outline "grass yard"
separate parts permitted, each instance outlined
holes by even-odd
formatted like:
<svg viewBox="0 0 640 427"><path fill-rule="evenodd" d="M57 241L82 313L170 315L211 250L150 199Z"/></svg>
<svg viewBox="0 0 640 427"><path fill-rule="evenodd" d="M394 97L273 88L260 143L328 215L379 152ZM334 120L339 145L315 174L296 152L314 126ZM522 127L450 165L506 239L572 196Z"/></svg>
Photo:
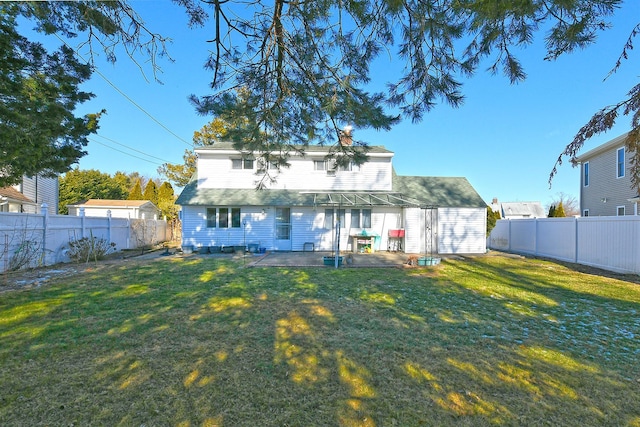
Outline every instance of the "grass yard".
<svg viewBox="0 0 640 427"><path fill-rule="evenodd" d="M194 256L100 265L78 275L55 279L37 289L3 292L0 283L0 426L64 425L153 426L458 426L463 425L640 426L640 284L582 273L553 262L495 256L444 262L436 268L332 269L243 268L242 262Z"/></svg>

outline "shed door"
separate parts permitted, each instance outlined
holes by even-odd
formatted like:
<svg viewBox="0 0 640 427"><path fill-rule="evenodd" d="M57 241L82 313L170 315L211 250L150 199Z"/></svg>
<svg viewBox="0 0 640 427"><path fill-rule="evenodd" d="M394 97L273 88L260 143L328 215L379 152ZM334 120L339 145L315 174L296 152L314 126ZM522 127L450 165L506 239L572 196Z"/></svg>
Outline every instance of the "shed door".
<svg viewBox="0 0 640 427"><path fill-rule="evenodd" d="M290 208L276 207L275 228L275 250L282 251L290 251L292 247L291 240L291 221Z"/></svg>

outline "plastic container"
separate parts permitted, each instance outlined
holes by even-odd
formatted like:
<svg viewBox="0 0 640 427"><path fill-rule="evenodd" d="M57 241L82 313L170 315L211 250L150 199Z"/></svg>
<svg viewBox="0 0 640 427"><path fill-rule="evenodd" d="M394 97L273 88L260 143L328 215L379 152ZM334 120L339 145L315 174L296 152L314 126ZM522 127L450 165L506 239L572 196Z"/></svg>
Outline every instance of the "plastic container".
<svg viewBox="0 0 640 427"><path fill-rule="evenodd" d="M325 256L324 255L323 260L324 265L329 266L335 266L335 257L333 256ZM338 266L341 266L343 261L343 257L341 256L339 257L338 258Z"/></svg>

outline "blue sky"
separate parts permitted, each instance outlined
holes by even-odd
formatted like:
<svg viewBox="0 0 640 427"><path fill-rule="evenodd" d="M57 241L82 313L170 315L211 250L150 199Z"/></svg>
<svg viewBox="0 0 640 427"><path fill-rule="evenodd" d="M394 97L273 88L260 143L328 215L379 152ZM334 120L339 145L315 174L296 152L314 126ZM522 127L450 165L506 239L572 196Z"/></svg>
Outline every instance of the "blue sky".
<svg viewBox="0 0 640 427"><path fill-rule="evenodd" d="M549 189L548 177L557 157L579 129L598 109L622 100L630 88L638 82L640 53L634 51L618 72L605 81L632 29L640 20L640 2L628 1L611 20L613 27L600 35L597 43L589 48L564 56L553 62L544 61L545 51L541 33L533 45L517 53L528 75L524 82L512 86L503 75L492 75L481 68L475 76L464 80L465 103L457 110L441 103L419 123L404 122L388 132L355 129L355 136L373 145L383 145L395 153L394 166L399 175L450 176L465 176L487 203L495 196L502 201L539 201L545 206L560 193L579 198L579 170L565 161ZM107 113L101 120L98 135L94 135L86 149L90 153L79 161L79 169L95 169L112 174L117 171L136 172L149 177L157 177L157 167L164 162L181 163L184 150L189 148L193 133L212 119L198 115L187 99L190 94L203 95L208 93L211 74L202 67L211 45L205 41L211 38L212 26L190 31L184 11L167 0L131 1L151 29L173 39L168 49L175 62L160 61L163 71L159 76L163 84L155 83L146 66L147 82L138 67L121 53L115 66L98 59L98 72L82 87L97 97L80 108L83 113L106 109ZM629 117L621 117L613 130L589 140L583 152L609 140L628 130ZM386 75L395 65L382 58L376 63L375 79L387 79Z"/></svg>

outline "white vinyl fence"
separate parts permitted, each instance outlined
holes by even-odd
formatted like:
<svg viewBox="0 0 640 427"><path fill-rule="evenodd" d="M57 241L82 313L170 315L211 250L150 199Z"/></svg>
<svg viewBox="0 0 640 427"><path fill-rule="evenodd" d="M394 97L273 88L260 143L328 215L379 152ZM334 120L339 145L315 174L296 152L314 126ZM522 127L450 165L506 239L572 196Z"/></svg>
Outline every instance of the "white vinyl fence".
<svg viewBox="0 0 640 427"><path fill-rule="evenodd" d="M32 267L70 261L68 254L69 242L87 238L103 239L108 243L115 243L115 251L144 247L166 241L169 233L166 221L160 220L133 219L105 217L86 217L82 211L81 216L49 215L44 206L41 214L15 213L0 213L0 272L21 267Z"/></svg>
<svg viewBox="0 0 640 427"><path fill-rule="evenodd" d="M487 246L492 249L551 258L600 268L620 273L640 274L640 216L621 216L611 217L600 217L520 219L510 220L499 220L489 236Z"/></svg>

